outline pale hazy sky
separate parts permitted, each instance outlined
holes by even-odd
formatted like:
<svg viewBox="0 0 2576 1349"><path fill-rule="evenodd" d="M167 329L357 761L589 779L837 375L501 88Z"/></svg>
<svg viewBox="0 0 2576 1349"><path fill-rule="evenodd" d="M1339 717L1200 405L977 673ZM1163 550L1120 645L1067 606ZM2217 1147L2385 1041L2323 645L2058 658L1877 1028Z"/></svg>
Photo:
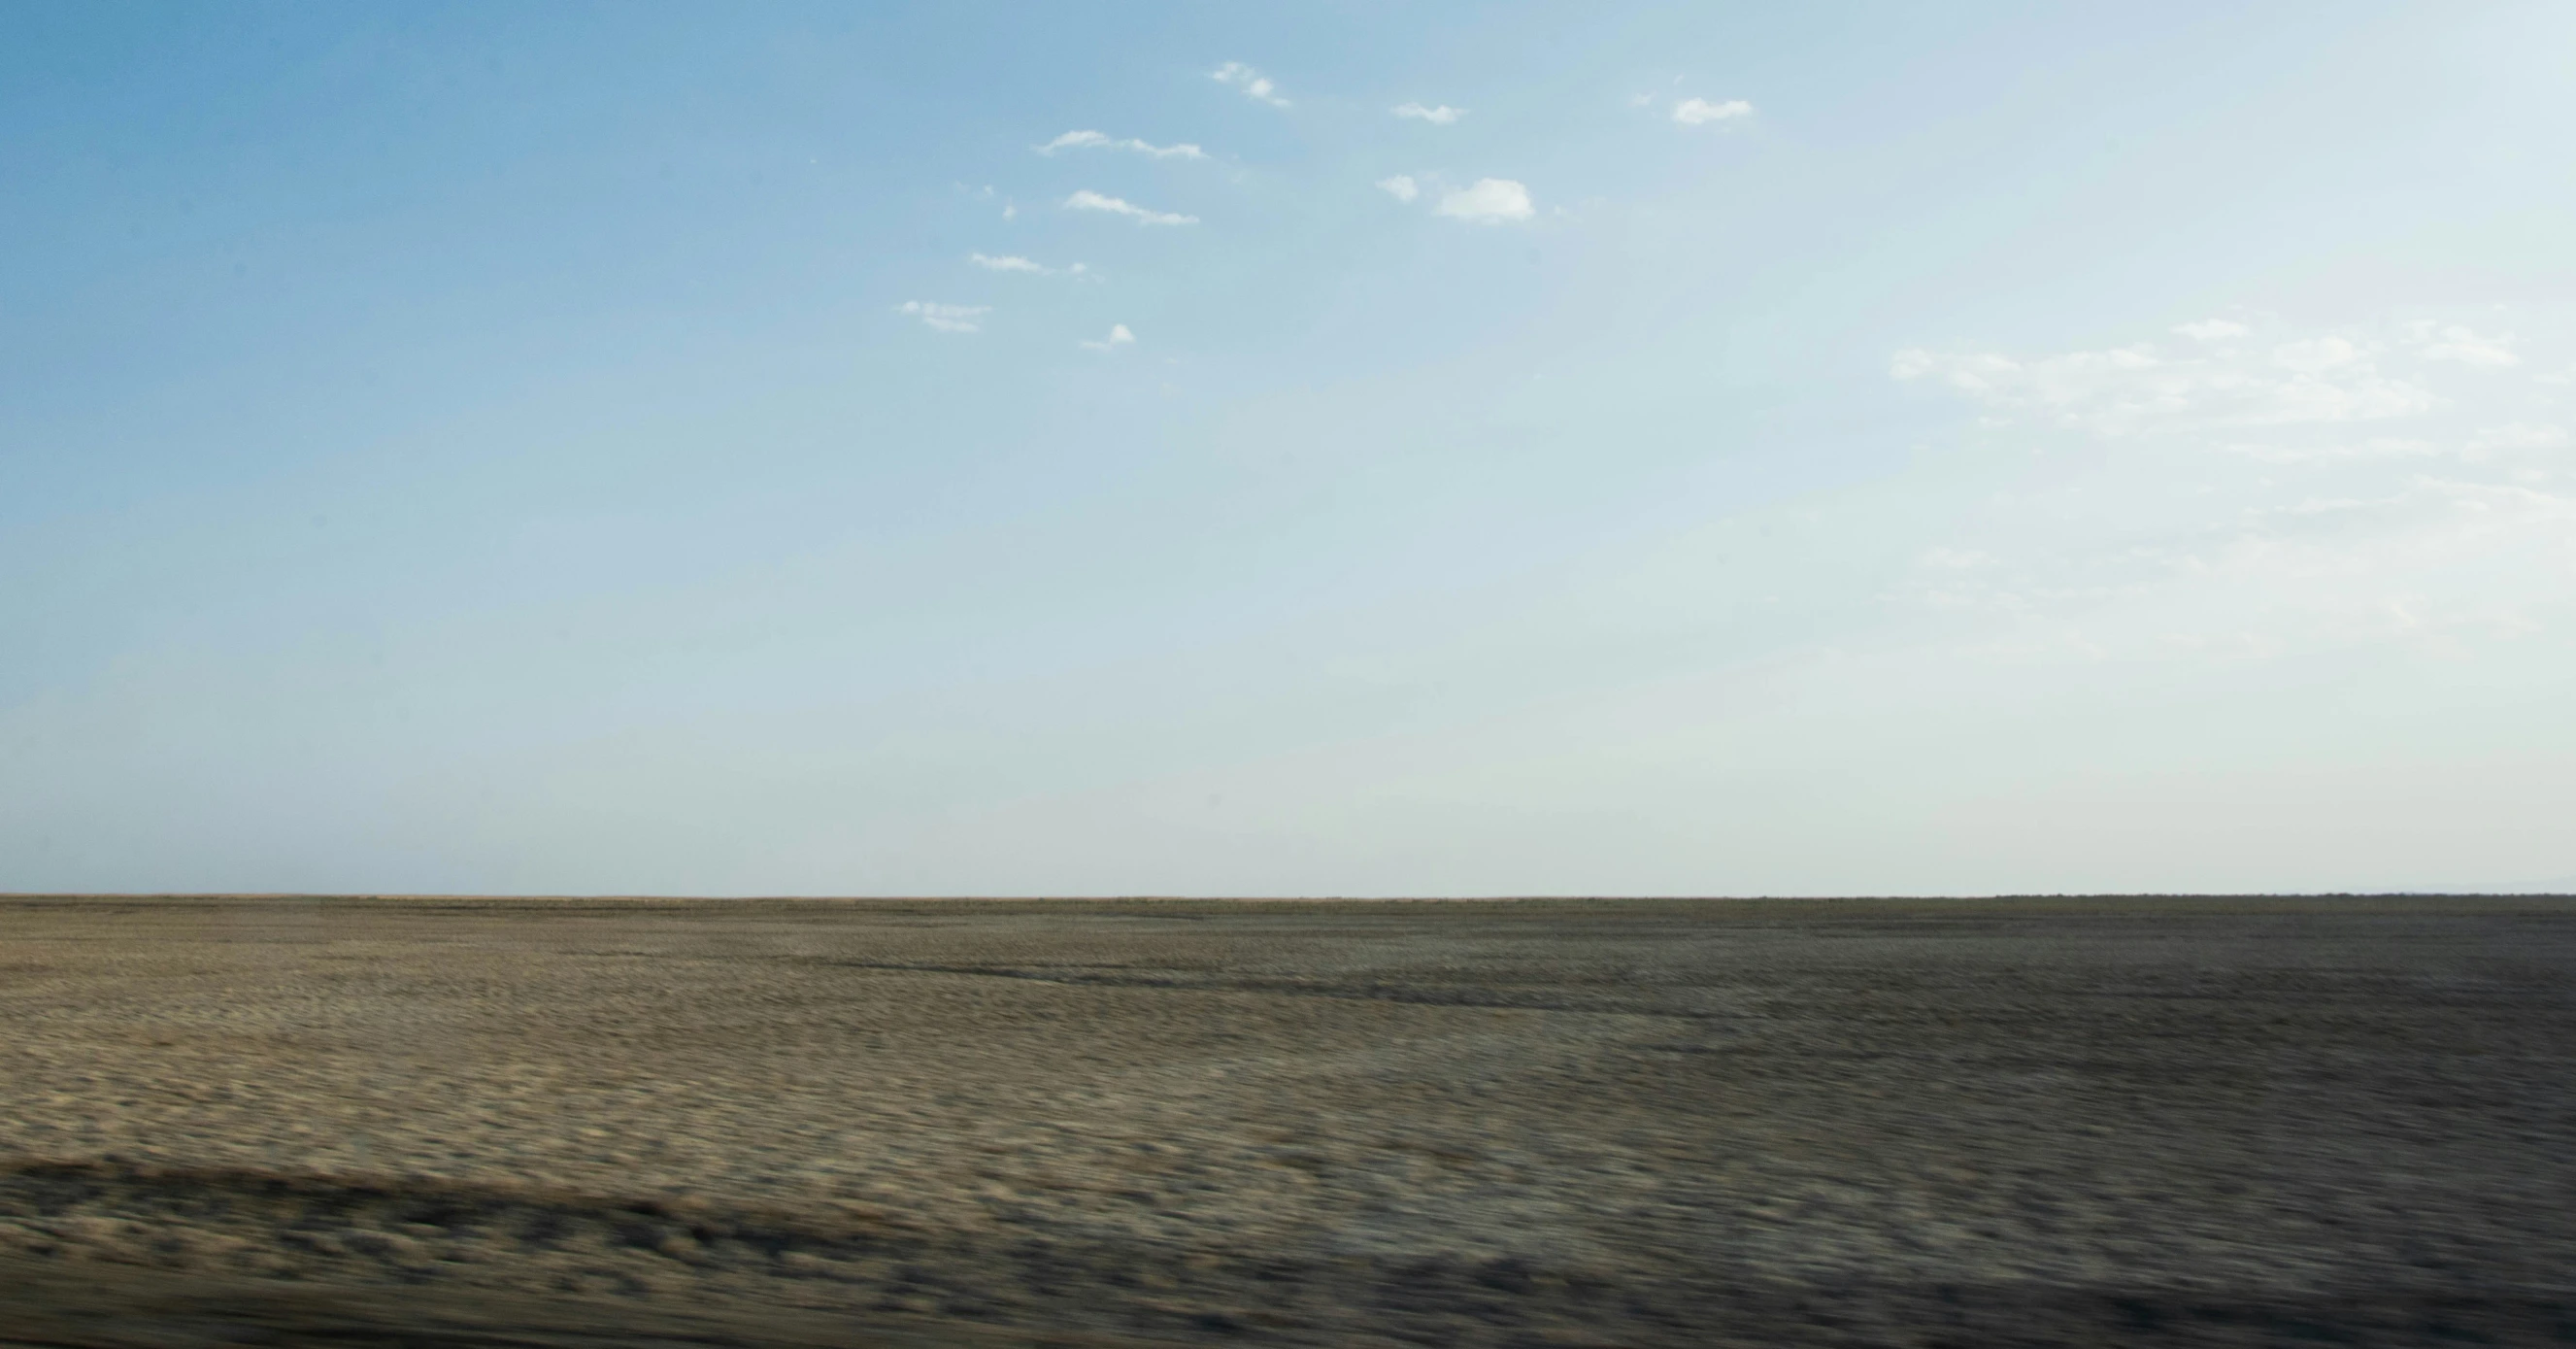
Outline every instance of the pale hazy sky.
<svg viewBox="0 0 2576 1349"><path fill-rule="evenodd" d="M13 5L0 12L0 889L922 893L1951 892L2508 885L2576 871L2576 5L2334 2L2254 5Z"/></svg>

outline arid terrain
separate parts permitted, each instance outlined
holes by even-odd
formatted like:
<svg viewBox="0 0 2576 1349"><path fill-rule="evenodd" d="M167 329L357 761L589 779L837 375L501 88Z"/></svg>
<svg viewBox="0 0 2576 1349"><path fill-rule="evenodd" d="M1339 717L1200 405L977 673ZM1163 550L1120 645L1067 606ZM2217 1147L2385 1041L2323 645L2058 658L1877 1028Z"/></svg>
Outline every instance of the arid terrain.
<svg viewBox="0 0 2576 1349"><path fill-rule="evenodd" d="M2576 1343L2576 901L2520 899L1271 903L10 898L0 901L0 1345L401 1346L2554 1344Z"/></svg>

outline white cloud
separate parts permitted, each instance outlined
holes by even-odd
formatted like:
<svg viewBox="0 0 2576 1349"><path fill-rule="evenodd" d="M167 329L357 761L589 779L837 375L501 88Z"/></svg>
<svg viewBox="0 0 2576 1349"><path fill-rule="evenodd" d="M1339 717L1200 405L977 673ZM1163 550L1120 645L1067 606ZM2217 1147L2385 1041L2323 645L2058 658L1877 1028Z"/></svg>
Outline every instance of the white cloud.
<svg viewBox="0 0 2576 1349"><path fill-rule="evenodd" d="M2281 344L2273 349L2273 361L2280 367L2304 374L2318 374L2353 365L2365 359L2363 350L2347 338L2331 335Z"/></svg>
<svg viewBox="0 0 2576 1349"><path fill-rule="evenodd" d="M1917 349L1897 352L1890 373L1900 380L1935 379L1985 407L1998 420L2027 419L2101 435L2127 435L2161 430L2372 421L2430 411L2439 400L2419 384L2381 372L2372 351L2338 334L2281 343L2265 353L2231 349L2173 357L2146 345L2018 359L1991 352L1938 353Z"/></svg>
<svg viewBox="0 0 2576 1349"><path fill-rule="evenodd" d="M1239 89L1248 97L1275 107L1285 108L1290 106L1289 101L1277 94L1275 83L1244 63L1228 61L1210 74L1212 79Z"/></svg>
<svg viewBox="0 0 2576 1349"><path fill-rule="evenodd" d="M1530 219L1535 214L1531 198L1526 186L1514 180L1488 178L1479 180L1470 187L1445 194L1437 208L1439 214L1476 223L1493 224Z"/></svg>
<svg viewBox="0 0 2576 1349"><path fill-rule="evenodd" d="M1130 151L1156 158L1175 158L1202 160L1209 157L1196 144L1182 143L1166 146L1156 146L1137 138L1115 139L1093 129L1066 132L1045 145L1036 147L1038 153L1051 155L1061 150L1081 148L1100 148Z"/></svg>
<svg viewBox="0 0 2576 1349"><path fill-rule="evenodd" d="M2082 649L2091 658L2265 659L2293 652L2390 643L2440 657L2576 625L2576 456L2547 396L2482 379L2453 391L2435 382L2459 349L2503 344L2431 324L2392 324L2299 334L2263 346L2223 345L2184 324L2179 354L2150 343L2028 356L1903 350L1890 363L1892 377L1944 385L1978 408L1985 437L2040 430L2086 437L2115 452L2061 457L1945 520L1943 545L1919 552L1892 595L1945 622L1988 624L1994 653Z"/></svg>
<svg viewBox="0 0 2576 1349"><path fill-rule="evenodd" d="M2177 325L2171 330L2176 334L2201 342L2216 343L2244 337L2251 331L2245 324L2223 319L2211 319Z"/></svg>
<svg viewBox="0 0 2576 1349"><path fill-rule="evenodd" d="M2535 425L2520 422L2484 429L2471 442L2472 448L2482 451L2530 451L2554 449L2570 444L2570 433L2562 427Z"/></svg>
<svg viewBox="0 0 2576 1349"><path fill-rule="evenodd" d="M1683 126L1695 126L1749 117L1754 111L1753 105L1741 99L1716 102L1694 97L1680 101L1674 106L1671 115L1673 121Z"/></svg>
<svg viewBox="0 0 2576 1349"><path fill-rule="evenodd" d="M2437 329L2428 323L2414 326L2418 339L2426 339L2419 352L2426 359L2448 361L2480 366L2507 367L2519 364L2519 356L2512 350L2510 337L2486 338L2461 325L2451 325Z"/></svg>
<svg viewBox="0 0 2576 1349"><path fill-rule="evenodd" d="M938 331L953 333L975 333L980 331L980 317L990 311L990 306L972 306L920 301L908 301L897 307L897 312L921 318L926 325Z"/></svg>
<svg viewBox="0 0 2576 1349"><path fill-rule="evenodd" d="M1113 324L1104 338L1096 341L1086 340L1077 344L1083 349L1100 352L1110 352L1122 346L1134 344L1137 340L1131 330L1124 324Z"/></svg>
<svg viewBox="0 0 2576 1349"><path fill-rule="evenodd" d="M1411 203L1420 195L1420 188L1415 179L1408 175L1396 175L1377 181L1375 185L1401 202Z"/></svg>
<svg viewBox="0 0 2576 1349"><path fill-rule="evenodd" d="M1391 109L1396 117L1420 120L1439 125L1455 124L1464 114L1466 110L1445 105L1426 106L1418 102L1409 102Z"/></svg>
<svg viewBox="0 0 2576 1349"><path fill-rule="evenodd" d="M2434 459L2464 453L2436 441L2421 438L2373 437L2355 442L2333 441L2320 444L2288 444L2264 441L2216 443L2216 448L2264 463L2291 465L2317 465L2415 459Z"/></svg>
<svg viewBox="0 0 2576 1349"><path fill-rule="evenodd" d="M1628 102L1630 107L1641 108L1650 106L1656 101L1656 95L1649 93L1642 93L1631 96Z"/></svg>
<svg viewBox="0 0 2576 1349"><path fill-rule="evenodd" d="M992 256L978 252L968 255L969 262L988 271L1040 275L1056 275L1060 272L1067 275L1084 276L1090 274L1086 263L1076 262L1060 269L1043 265L1023 256L1014 255Z"/></svg>
<svg viewBox="0 0 2576 1349"><path fill-rule="evenodd" d="M1198 224L1197 217L1182 214L1156 211L1135 205L1122 199L1087 190L1080 190L1068 197L1063 204L1068 209L1114 214L1134 219L1141 225L1177 226Z"/></svg>

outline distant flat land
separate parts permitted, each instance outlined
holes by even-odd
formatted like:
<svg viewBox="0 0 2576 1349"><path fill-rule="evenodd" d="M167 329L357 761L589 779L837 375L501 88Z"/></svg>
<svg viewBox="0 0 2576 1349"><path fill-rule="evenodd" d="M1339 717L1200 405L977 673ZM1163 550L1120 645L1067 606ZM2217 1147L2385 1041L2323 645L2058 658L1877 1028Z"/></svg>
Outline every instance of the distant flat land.
<svg viewBox="0 0 2576 1349"><path fill-rule="evenodd" d="M415 900L0 898L0 1344L80 1346L1145 1345L2576 1344L2576 902L2541 898L1373 903Z"/></svg>

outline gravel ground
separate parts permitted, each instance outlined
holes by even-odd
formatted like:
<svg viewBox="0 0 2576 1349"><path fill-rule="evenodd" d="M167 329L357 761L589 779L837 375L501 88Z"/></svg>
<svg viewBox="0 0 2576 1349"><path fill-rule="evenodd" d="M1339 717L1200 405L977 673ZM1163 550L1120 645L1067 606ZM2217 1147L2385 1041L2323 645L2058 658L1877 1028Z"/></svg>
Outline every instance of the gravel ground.
<svg viewBox="0 0 2576 1349"><path fill-rule="evenodd" d="M0 1345L306 1345L1792 1345L2576 1343L2576 902L2521 899L1375 903L0 899Z"/></svg>

